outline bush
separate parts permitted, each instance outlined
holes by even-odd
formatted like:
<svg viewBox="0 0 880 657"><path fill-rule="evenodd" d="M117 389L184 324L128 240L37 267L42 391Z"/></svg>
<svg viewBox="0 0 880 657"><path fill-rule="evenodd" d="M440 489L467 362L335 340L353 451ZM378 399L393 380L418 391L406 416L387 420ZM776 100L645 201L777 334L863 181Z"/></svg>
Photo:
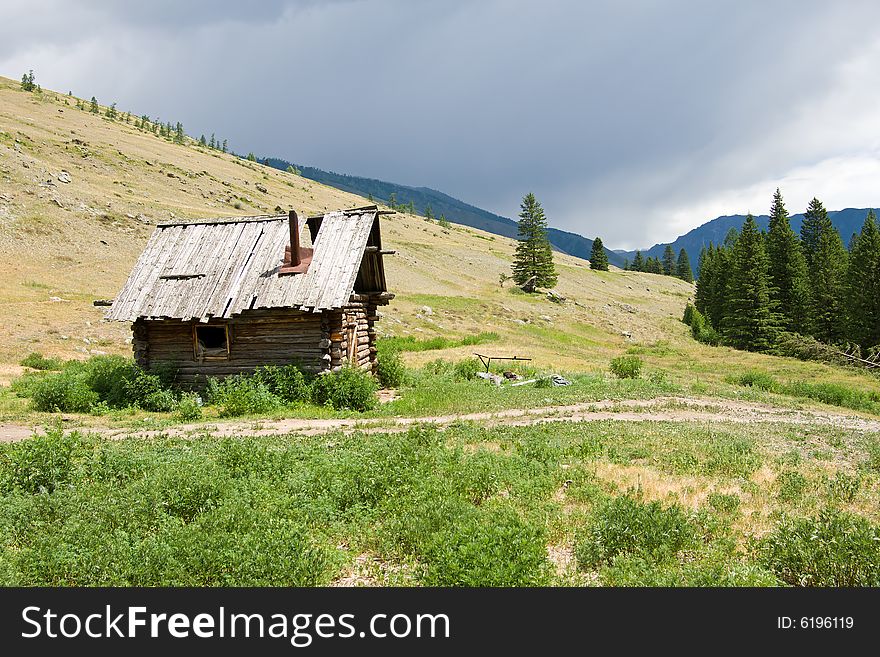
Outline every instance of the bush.
<svg viewBox="0 0 880 657"><path fill-rule="evenodd" d="M32 437L14 444L8 454L8 462L4 469L8 469L10 484L28 493L52 492L60 485L66 483L69 479L73 468L72 453L79 440L79 434L75 433L65 434L60 427L47 429L45 434L36 434Z"/></svg>
<svg viewBox="0 0 880 657"><path fill-rule="evenodd" d="M688 326L691 326L693 321L693 316L695 312L698 312L693 304L687 303L682 318L682 322Z"/></svg>
<svg viewBox="0 0 880 657"><path fill-rule="evenodd" d="M376 394L378 384L372 375L357 368L346 366L335 372L321 375L316 378L312 387L312 398L315 403L321 405L329 405L338 410L347 409L358 411L366 411L375 407L378 401Z"/></svg>
<svg viewBox="0 0 880 657"><path fill-rule="evenodd" d="M739 509L741 502L740 497L735 494L728 494L713 492L708 495L707 502L712 509L717 512L730 514L734 513Z"/></svg>
<svg viewBox="0 0 880 657"><path fill-rule="evenodd" d="M808 480L800 473L796 471L785 471L779 474L776 482L777 490L777 494L780 500L786 502L792 502L800 499L808 487Z"/></svg>
<svg viewBox="0 0 880 657"><path fill-rule="evenodd" d="M476 378L477 373L484 370L484 367L478 359L468 358L456 362L453 369L454 377L459 380L470 380Z"/></svg>
<svg viewBox="0 0 880 657"><path fill-rule="evenodd" d="M833 478L829 479L826 484L827 492L829 496L833 501L847 503L851 503L855 498L861 486L861 478L856 476L849 475L842 471L838 471Z"/></svg>
<svg viewBox="0 0 880 657"><path fill-rule="evenodd" d="M711 325L704 315L694 308L690 312L690 323L692 336L698 341L715 347L721 343L721 336Z"/></svg>
<svg viewBox="0 0 880 657"><path fill-rule="evenodd" d="M502 587L523 586L536 586L548 583L549 575L545 533L543 528L525 523L513 509L502 508L467 513L432 536L424 557L427 563L423 583L428 586Z"/></svg>
<svg viewBox="0 0 880 657"><path fill-rule="evenodd" d="M214 378L209 378L206 390L206 394L210 402L220 407L220 417L229 417L270 412L281 406L281 400L270 392L268 388L259 377L238 374L219 381Z"/></svg>
<svg viewBox="0 0 880 657"><path fill-rule="evenodd" d="M758 553L762 563L775 572L782 581L794 586L822 586L831 587L880 586L880 529L863 517L838 510L823 510L816 518L784 519L768 537L758 544Z"/></svg>
<svg viewBox="0 0 880 657"><path fill-rule="evenodd" d="M277 366L273 365L258 368L255 374L265 385L269 392L285 403L306 402L311 399L311 387L310 383L300 369L294 365Z"/></svg>
<svg viewBox="0 0 880 657"><path fill-rule="evenodd" d="M64 364L62 360L55 358L46 358L41 353L33 352L19 362L21 366L39 370L61 370Z"/></svg>
<svg viewBox="0 0 880 657"><path fill-rule="evenodd" d="M125 386L129 401L129 405L136 405L144 410L156 412L167 412L173 410L176 402L174 395L171 391L163 386L162 380L158 374L148 373L138 368L127 382Z"/></svg>
<svg viewBox="0 0 880 657"><path fill-rule="evenodd" d="M177 419L183 421L195 421L201 419L203 414L201 397L194 393L184 393L176 404L175 413Z"/></svg>
<svg viewBox="0 0 880 657"><path fill-rule="evenodd" d="M71 412L88 413L94 405L100 401L99 394L90 389L83 377L66 371L48 376L34 383L30 389L31 403L35 410L47 412Z"/></svg>
<svg viewBox="0 0 880 657"><path fill-rule="evenodd" d="M381 385L386 388L396 388L404 385L407 377L407 371L400 354L400 350L389 345L387 346L380 341L379 343L377 356L378 362L377 376Z"/></svg>
<svg viewBox="0 0 880 657"><path fill-rule="evenodd" d="M752 370L729 379L730 382L743 386L757 388L764 391L775 392L779 392L779 385L773 377L766 373L758 371Z"/></svg>
<svg viewBox="0 0 880 657"><path fill-rule="evenodd" d="M643 363L639 356L629 356L616 357L612 360L610 365L611 371L617 378L626 379L638 379L640 375Z"/></svg>
<svg viewBox="0 0 880 657"><path fill-rule="evenodd" d="M880 435L874 435L866 437L866 450L868 455L867 466L870 469L876 472L880 472Z"/></svg>
<svg viewBox="0 0 880 657"><path fill-rule="evenodd" d="M653 561L661 561L674 555L683 549L694 546L697 542L697 532L689 517L678 504L674 504L665 508L657 501L646 503L627 494L613 499L599 508L586 531L576 544L575 555L581 567L587 569L602 564L609 564L617 555L637 555Z"/></svg>

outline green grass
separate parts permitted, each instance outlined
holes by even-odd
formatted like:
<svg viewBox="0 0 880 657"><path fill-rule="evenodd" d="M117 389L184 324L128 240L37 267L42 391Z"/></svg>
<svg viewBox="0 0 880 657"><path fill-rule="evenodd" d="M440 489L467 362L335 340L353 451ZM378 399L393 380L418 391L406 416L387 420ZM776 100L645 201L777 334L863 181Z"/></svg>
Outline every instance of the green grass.
<svg viewBox="0 0 880 657"><path fill-rule="evenodd" d="M752 429L732 424L711 428L673 422L630 423L608 421L491 428L461 422L443 431L419 425L404 433L222 438L213 437L106 440L53 428L46 436L0 446L0 585L171 585L192 586L325 585L356 572L363 560L378 564L369 576L378 584L458 586L619 585L683 586L796 585L877 585L880 474L864 467L858 477L844 473L831 477L806 455L794 467L782 458L791 448L795 426L765 424L756 438ZM858 436L815 427L818 438L853 448L845 467L863 468L864 443ZM578 559L568 568L553 563L548 555L565 545ZM778 494L794 480L800 495Z"/></svg>
<svg viewBox="0 0 880 657"><path fill-rule="evenodd" d="M859 389L849 385L826 382L791 381L782 382L764 371L751 370L741 374L727 377L729 383L758 389L762 391L815 401L826 404L880 415L880 393L875 391Z"/></svg>
<svg viewBox="0 0 880 657"><path fill-rule="evenodd" d="M378 348L394 350L405 352L415 352L446 349L455 347L476 345L498 341L501 337L495 332L482 332L481 333L461 338L451 338L440 336L429 338L418 338L414 336L404 336L380 338L378 342Z"/></svg>

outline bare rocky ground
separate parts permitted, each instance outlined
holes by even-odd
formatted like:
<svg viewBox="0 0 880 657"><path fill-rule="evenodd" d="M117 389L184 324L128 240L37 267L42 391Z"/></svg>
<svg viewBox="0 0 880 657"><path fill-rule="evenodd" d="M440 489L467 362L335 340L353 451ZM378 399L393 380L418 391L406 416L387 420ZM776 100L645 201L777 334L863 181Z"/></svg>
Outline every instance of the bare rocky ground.
<svg viewBox="0 0 880 657"><path fill-rule="evenodd" d="M689 397L669 396L649 400L603 401L564 406L512 409L495 412L373 419L286 419L236 420L196 424L184 424L159 430L143 430L110 428L91 428L82 430L111 439L136 437L149 438L160 436L177 437L195 437L208 434L218 437L233 436L261 437L291 434L314 435L340 430L344 432L360 431L366 433L403 431L416 424L428 423L443 427L458 422L475 422L487 426L521 426L553 422L594 422L599 421L652 422L735 423L739 424L780 423L795 425L827 426L864 432L880 432L880 421L856 415L823 411L786 409L764 404ZM11 442L29 437L40 428L17 424L0 424L0 442Z"/></svg>

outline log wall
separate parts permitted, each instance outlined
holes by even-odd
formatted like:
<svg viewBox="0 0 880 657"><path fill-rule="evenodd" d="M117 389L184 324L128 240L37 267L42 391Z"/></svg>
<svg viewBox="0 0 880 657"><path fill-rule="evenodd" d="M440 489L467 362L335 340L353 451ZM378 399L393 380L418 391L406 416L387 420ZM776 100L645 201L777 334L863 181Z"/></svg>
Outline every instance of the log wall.
<svg viewBox="0 0 880 657"><path fill-rule="evenodd" d="M311 313L291 310L249 311L228 320L229 356L223 359L197 358L194 350L193 327L199 322L172 320L137 320L132 326L134 356L139 365L147 369L170 366L177 368L177 384L188 387L201 387L208 376L221 377L239 373L248 373L263 365L280 365L295 364L305 371L318 372L329 370L336 371L347 363L375 374L378 369L374 323L378 317L376 301L371 300L351 302L341 309ZM209 321L206 326L224 326L223 321Z"/></svg>

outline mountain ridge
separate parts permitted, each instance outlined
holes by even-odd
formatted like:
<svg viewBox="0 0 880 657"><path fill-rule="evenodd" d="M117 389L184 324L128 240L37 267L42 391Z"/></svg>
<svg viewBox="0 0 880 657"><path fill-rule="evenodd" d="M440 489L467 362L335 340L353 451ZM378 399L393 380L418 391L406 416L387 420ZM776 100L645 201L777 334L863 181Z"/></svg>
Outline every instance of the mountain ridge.
<svg viewBox="0 0 880 657"><path fill-rule="evenodd" d="M430 187L414 187L377 179L338 173L304 165L298 165L279 157L265 157L258 161L280 170L286 170L291 165L305 178L345 191L363 196L370 196L387 203L393 193L398 204L405 205L412 201L418 212L424 213L429 205L436 217L443 215L452 222L483 230L502 236L517 239L517 222L473 205ZM593 240L576 233L551 227L548 230L548 237L552 245L559 251L585 259L589 259ZM611 264L622 266L625 260L607 248L605 250Z"/></svg>

